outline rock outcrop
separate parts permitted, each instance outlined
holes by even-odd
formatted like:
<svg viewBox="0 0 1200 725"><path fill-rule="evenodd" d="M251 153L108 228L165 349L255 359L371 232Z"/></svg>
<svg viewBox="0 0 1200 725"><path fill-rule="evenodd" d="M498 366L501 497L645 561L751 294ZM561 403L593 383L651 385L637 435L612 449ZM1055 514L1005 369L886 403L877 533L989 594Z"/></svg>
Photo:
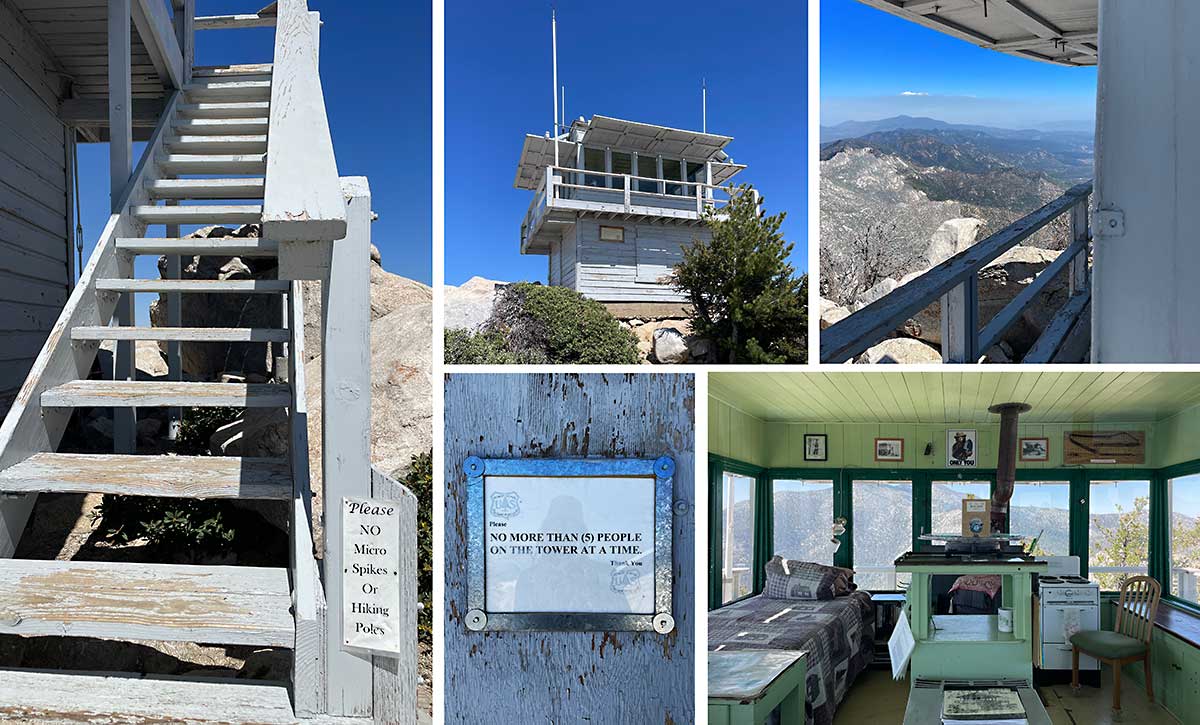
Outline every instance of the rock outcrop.
<svg viewBox="0 0 1200 725"><path fill-rule="evenodd" d="M933 233L930 243L924 254L924 262L927 267L935 266L973 245L979 230L984 224L983 220L968 217L948 219Z"/></svg>
<svg viewBox="0 0 1200 725"><path fill-rule="evenodd" d="M281 326L282 311L277 296L257 294L190 293L181 295L182 325L186 327L236 327L277 328ZM217 381L222 373L235 372L245 375L269 376L273 370L275 352L271 343L186 343L181 343L182 368L186 380ZM181 278L185 280L224 280L277 279L277 261L270 257L235 257L194 256L182 259ZM190 234L186 238L231 237L259 237L259 227L254 223L236 229L220 226L205 227ZM150 306L151 325L168 326L166 295L161 294ZM157 260L160 276L167 278L167 259L164 255ZM164 342L158 346L165 353L168 344Z"/></svg>
<svg viewBox="0 0 1200 725"><path fill-rule="evenodd" d="M820 329L823 330L827 329L851 314L851 310L846 307L838 305L836 302L821 297L819 301L820 317Z"/></svg>
<svg viewBox="0 0 1200 725"><path fill-rule="evenodd" d="M509 284L476 276L459 286L444 285L444 329L464 328L475 331L487 320L493 309L497 288Z"/></svg>
<svg viewBox="0 0 1200 725"><path fill-rule="evenodd" d="M901 337L888 339L870 348L859 356L854 362L866 364L895 364L942 363L940 352L934 347L915 339Z"/></svg>

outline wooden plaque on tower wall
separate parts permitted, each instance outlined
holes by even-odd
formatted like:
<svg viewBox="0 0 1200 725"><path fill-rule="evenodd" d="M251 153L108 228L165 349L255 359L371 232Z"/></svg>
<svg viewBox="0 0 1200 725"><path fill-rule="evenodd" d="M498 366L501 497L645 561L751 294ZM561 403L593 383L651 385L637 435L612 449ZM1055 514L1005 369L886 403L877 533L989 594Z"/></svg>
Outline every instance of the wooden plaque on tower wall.
<svg viewBox="0 0 1200 725"><path fill-rule="evenodd" d="M1063 462L1067 465L1092 464L1143 464L1145 460L1146 435L1144 431L1073 431L1064 433Z"/></svg>

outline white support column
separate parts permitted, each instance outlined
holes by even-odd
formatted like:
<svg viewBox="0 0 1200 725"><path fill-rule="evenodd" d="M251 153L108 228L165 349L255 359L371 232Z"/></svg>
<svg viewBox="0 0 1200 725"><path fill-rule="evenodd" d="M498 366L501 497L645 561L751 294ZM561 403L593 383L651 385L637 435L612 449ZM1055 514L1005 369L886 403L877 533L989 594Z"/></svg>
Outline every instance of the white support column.
<svg viewBox="0 0 1200 725"><path fill-rule="evenodd" d="M194 63L195 29L195 0L183 0L181 9L177 10L175 17L175 26L178 42L183 58L183 74L185 82L190 82Z"/></svg>
<svg viewBox="0 0 1200 725"><path fill-rule="evenodd" d="M340 180L346 203L347 236L333 244L329 275L322 286L324 340L322 350L322 471L325 525L324 550L325 591L328 604L327 666L329 715L368 717L372 715L372 672L370 655L345 651L342 646L344 614L342 610L343 562L342 498L371 496L370 443L371 402L370 353L370 246L371 198L366 177L345 177Z"/></svg>
<svg viewBox="0 0 1200 725"><path fill-rule="evenodd" d="M131 0L111 0L108 5L108 59L110 154L110 197L113 213L120 211L117 207L131 178L133 166L131 74ZM115 408L114 413L114 450L118 453L133 453L136 446L136 411L131 408ZM133 378L135 367L134 359L135 347L132 341L116 342L112 375L114 380L128 380ZM134 325L134 294L125 293L117 304L114 314L114 323L121 326ZM132 259L118 258L118 271L123 276L133 277Z"/></svg>
<svg viewBox="0 0 1200 725"><path fill-rule="evenodd" d="M1096 183L1094 195L1094 258L1092 274L1092 363L1200 363L1200 335L1194 334L1200 309L1200 287L1194 278L1200 266L1200 246L1196 240L1195 212L1200 193L1200 104L1197 69L1200 65L1200 4L1192 0L1160 0L1137 3L1124 0L1099 1L1099 66L1097 83Z"/></svg>
<svg viewBox="0 0 1200 725"><path fill-rule="evenodd" d="M981 353L978 349L978 308L977 275L971 275L968 279L945 294L941 300L941 326L943 363L977 363Z"/></svg>

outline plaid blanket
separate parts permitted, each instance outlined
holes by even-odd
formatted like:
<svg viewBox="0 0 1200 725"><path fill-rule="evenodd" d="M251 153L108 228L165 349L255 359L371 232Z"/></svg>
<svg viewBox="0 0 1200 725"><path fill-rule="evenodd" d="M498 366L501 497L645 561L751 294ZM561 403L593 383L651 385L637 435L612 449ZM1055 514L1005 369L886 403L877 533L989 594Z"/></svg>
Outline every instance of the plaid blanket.
<svg viewBox="0 0 1200 725"><path fill-rule="evenodd" d="M874 623L870 595L865 592L856 592L831 600L789 600L755 596L713 611L709 613L709 650L750 649L808 650L806 710L809 722L815 725L831 725L836 710L854 679L873 661Z"/></svg>

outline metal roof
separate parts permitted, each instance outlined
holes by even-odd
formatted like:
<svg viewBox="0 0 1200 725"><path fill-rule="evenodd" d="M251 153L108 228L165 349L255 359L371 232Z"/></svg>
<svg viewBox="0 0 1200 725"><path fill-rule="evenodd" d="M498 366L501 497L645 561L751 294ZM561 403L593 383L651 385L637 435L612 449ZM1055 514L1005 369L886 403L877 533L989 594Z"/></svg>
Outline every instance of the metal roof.
<svg viewBox="0 0 1200 725"><path fill-rule="evenodd" d="M746 167L733 163L723 149L734 138L727 136L691 131L600 116L595 116L590 120L580 119L573 122L569 137L580 141L586 146L613 148L617 150L684 159L699 162L713 161L713 183L720 186ZM525 138L514 184L517 188L534 190L538 187L546 167L554 164L554 141L548 137L529 134ZM558 142L560 162L574 158L577 152L578 143L560 136Z"/></svg>
<svg viewBox="0 0 1200 725"><path fill-rule="evenodd" d="M1095 66L1098 58L1098 0L858 0L865 4L983 47L1023 58L1069 66Z"/></svg>

